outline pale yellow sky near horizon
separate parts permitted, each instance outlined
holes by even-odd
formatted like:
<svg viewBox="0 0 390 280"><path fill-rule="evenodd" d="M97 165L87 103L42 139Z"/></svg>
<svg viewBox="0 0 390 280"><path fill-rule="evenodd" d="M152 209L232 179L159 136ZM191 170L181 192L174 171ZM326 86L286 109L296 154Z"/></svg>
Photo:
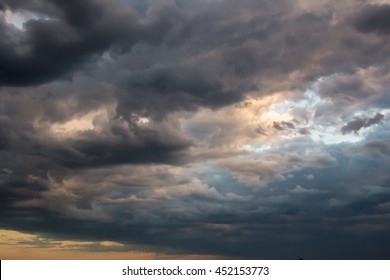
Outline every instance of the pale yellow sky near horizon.
<svg viewBox="0 0 390 280"><path fill-rule="evenodd" d="M85 241L55 240L42 237L38 235L11 230L0 230L0 259L3 260L90 260L130 260L175 259L191 259L223 259L227 257L208 255L177 255L154 252L131 250L116 251L121 249L126 246L120 243L108 241L97 242ZM101 250L93 251L88 248L98 247Z"/></svg>

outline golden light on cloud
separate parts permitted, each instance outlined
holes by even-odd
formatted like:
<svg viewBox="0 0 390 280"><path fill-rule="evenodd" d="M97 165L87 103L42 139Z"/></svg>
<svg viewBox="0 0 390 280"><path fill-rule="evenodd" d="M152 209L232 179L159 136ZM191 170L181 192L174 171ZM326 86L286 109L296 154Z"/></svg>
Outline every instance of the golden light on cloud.
<svg viewBox="0 0 390 280"><path fill-rule="evenodd" d="M51 125L50 130L55 137L70 137L76 135L81 132L89 130L99 130L100 126L108 121L110 117L109 116L108 108L101 108L101 109L89 112L86 114L69 120L63 123L55 123Z"/></svg>
<svg viewBox="0 0 390 280"><path fill-rule="evenodd" d="M199 140L212 147L218 142L219 149L226 147L237 150L245 150L251 146L262 146L271 143L275 143L283 138L283 135L279 133L273 126L275 122L280 122L285 121L292 122L294 118L288 104L284 102L284 96L290 93L281 92L277 92L273 94L262 98L247 98L239 104L228 106L216 111L208 109L200 110L195 115L188 119L182 121L182 127L184 131L190 134L199 141Z"/></svg>

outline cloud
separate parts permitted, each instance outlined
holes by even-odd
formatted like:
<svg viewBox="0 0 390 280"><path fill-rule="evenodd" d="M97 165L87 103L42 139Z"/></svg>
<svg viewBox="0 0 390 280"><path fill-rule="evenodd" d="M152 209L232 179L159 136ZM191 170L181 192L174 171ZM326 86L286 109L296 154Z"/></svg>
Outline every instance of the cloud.
<svg viewBox="0 0 390 280"><path fill-rule="evenodd" d="M360 129L372 126L373 125L381 123L382 121L385 117L385 115L380 113L377 113L374 117L370 118L356 118L352 121L348 122L345 126L343 126L341 130L343 134L353 132L357 133Z"/></svg>
<svg viewBox="0 0 390 280"><path fill-rule="evenodd" d="M11 27L3 20L1 22L0 33L4 39L0 47L0 62L2 66L0 81L1 85L19 85L24 86L44 83L58 78L65 77L89 60L93 54L100 54L117 44L121 46L131 46L140 41L150 42L159 40L164 32L164 24L158 22L160 34L154 31L155 27L151 22L141 23L134 11L127 5L120 1L113 1L108 2L95 0L89 0L81 3L77 1L68 1L65 5L59 1L34 1L29 3L22 1L10 6L11 12L26 9L37 13L36 17L25 22L23 31L11 31Z"/></svg>
<svg viewBox="0 0 390 280"><path fill-rule="evenodd" d="M268 154L264 153L260 159L250 160L251 159L239 160L226 160L221 162L221 166L229 169L232 173L237 175L238 180L243 182L251 186L263 186L272 181L285 181L285 174L292 171L297 171L308 167L325 168L330 166L337 165L337 160L328 154L311 152L313 153L301 156L295 153L277 154Z"/></svg>
<svg viewBox="0 0 390 280"><path fill-rule="evenodd" d="M291 122L282 121L280 122L273 122L273 128L277 129L278 130L292 129L295 128L294 124Z"/></svg>
<svg viewBox="0 0 390 280"><path fill-rule="evenodd" d="M365 144L365 148L366 148L372 152L374 153L378 152L381 154L386 155L390 154L390 148L387 142L386 141L378 140L373 140L371 141L370 141Z"/></svg>
<svg viewBox="0 0 390 280"><path fill-rule="evenodd" d="M142 111L147 103L149 115L153 117L160 117L166 115L169 111L194 110L201 106L213 108L217 108L240 101L246 89L241 89L229 88L220 81L216 74L196 64L194 65L175 65L174 67L160 66L153 66L146 70L135 73L130 75L125 82L126 92L120 95L121 101L117 111L122 115L126 115L124 112L130 108L136 111ZM130 96L128 92L132 93Z"/></svg>
<svg viewBox="0 0 390 280"><path fill-rule="evenodd" d="M301 187L303 186L297 185L292 191L291 189L291 193L298 194L320 194L325 192L327 191L323 191L314 189L308 189Z"/></svg>
<svg viewBox="0 0 390 280"><path fill-rule="evenodd" d="M390 5L386 4L381 5L367 5L360 13L355 19L354 23L357 30L361 32L368 33L375 33L385 35L390 33L390 23L389 19L390 11Z"/></svg>
<svg viewBox="0 0 390 280"><path fill-rule="evenodd" d="M65 246L75 252L112 252L124 256L133 250L147 253L143 256L222 256L228 258L278 259L389 258L389 229L388 225L390 132L388 114L390 80L386 23L387 5L364 1L291 1L287 0L161 1L90 0L86 1L20 0L0 2L0 121L0 228L33 233L39 236L17 246L58 248L57 240L87 243Z"/></svg>
<svg viewBox="0 0 390 280"><path fill-rule="evenodd" d="M101 137L101 133L87 132L83 133L78 139L67 141L67 143L53 143L53 146L49 149L50 153L45 156L53 158L65 166L70 167L81 167L133 163L164 162L169 162L174 163L175 159L185 158L185 150L191 146L191 141L184 139L175 139L173 134L169 134L168 129L164 132L146 128L146 129L136 127L131 129L121 126L112 126L107 137Z"/></svg>
<svg viewBox="0 0 390 280"><path fill-rule="evenodd" d="M311 180L315 179L315 176L312 174L309 174L305 175L305 176L307 180Z"/></svg>

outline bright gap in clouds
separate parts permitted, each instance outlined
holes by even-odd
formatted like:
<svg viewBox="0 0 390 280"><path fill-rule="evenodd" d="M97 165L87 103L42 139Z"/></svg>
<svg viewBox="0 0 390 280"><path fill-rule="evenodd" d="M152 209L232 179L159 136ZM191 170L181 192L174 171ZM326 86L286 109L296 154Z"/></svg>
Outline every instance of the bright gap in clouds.
<svg viewBox="0 0 390 280"><path fill-rule="evenodd" d="M307 137L319 144L324 145L331 145L345 143L356 143L364 139L369 132L371 131L372 127L363 127L356 133L342 133L342 127L349 121L355 118L345 119L337 110L334 112L328 112L318 115L318 112L328 107L333 108L337 101L321 97L316 91L309 89L299 99L279 100L269 105L268 109L262 112L260 118L263 126L268 129L267 134L272 137L264 143L245 143L239 149L246 151L250 151L258 153L266 151L272 148L273 144L267 141L274 140L278 143L278 139L284 139L284 141L289 141L297 137ZM295 127L286 129L280 131L272 130L272 123L282 123L287 121ZM374 115L379 111L376 109L363 112L369 116ZM300 133L300 129L304 129L308 131L307 135ZM378 110L383 114L388 115L387 110ZM256 111L252 111L248 109L247 112L254 115ZM354 116L357 118L362 117L359 112Z"/></svg>
<svg viewBox="0 0 390 280"><path fill-rule="evenodd" d="M52 134L59 138L76 136L78 134L90 130L98 131L102 131L107 124L114 118L115 112L114 108L109 106L106 108L101 108L97 110L91 111L83 115L78 116L61 123L55 123L50 126L50 130ZM135 123L139 126L145 126L151 123L149 118L140 116L133 114L134 119Z"/></svg>
<svg viewBox="0 0 390 280"><path fill-rule="evenodd" d="M26 30L25 29L24 24L30 20L50 20L50 18L46 16L39 15L35 13L24 11L21 12L17 11L6 10L2 12L0 12L4 18L5 21L9 24L14 26L18 29L22 31Z"/></svg>
<svg viewBox="0 0 390 280"><path fill-rule="evenodd" d="M138 118L137 123L141 125L146 124L147 124L151 121L147 118L145 117L139 117L139 120Z"/></svg>
<svg viewBox="0 0 390 280"><path fill-rule="evenodd" d="M20 30L24 30L24 23L31 19L39 18L29 13L28 14L24 13L17 12L13 12L9 10L5 10L7 11L3 12L4 18L7 23L11 25L13 25Z"/></svg>
<svg viewBox="0 0 390 280"><path fill-rule="evenodd" d="M309 129L311 139L319 143L327 145L338 144L345 142L351 143L355 143L364 139L364 135L355 133L344 134L341 132L341 128L345 123L340 120L340 116L330 113L326 118L326 120L318 120L316 114L317 109L328 101L320 97L314 90L307 90L303 95L302 99L296 101L290 100L286 100L280 103L274 104L274 110L268 113L272 115L277 119L280 119L288 117L293 120L296 120Z"/></svg>

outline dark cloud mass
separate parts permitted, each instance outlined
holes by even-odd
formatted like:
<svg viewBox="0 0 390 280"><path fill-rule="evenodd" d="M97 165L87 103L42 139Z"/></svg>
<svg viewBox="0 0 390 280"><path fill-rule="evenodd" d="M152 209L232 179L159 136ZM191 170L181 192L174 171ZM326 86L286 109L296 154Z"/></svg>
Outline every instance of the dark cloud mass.
<svg viewBox="0 0 390 280"><path fill-rule="evenodd" d="M159 24L159 29L164 33L164 27L159 23L146 22L141 23L132 9L119 1L113 1L116 5L103 1L92 0L88 1L48 1L34 1L28 4L21 3L9 5L12 11L24 13L24 7L38 13L36 18L29 19L24 24L24 31L16 30L2 20L0 32L2 38L6 38L0 46L1 50L0 65L0 84L5 85L20 85L25 86L47 82L65 75L74 70L94 54L100 54L117 44L129 47L140 41L156 41L162 34L152 33L155 24Z"/></svg>
<svg viewBox="0 0 390 280"><path fill-rule="evenodd" d="M355 26L359 31L367 33L371 33L385 34L385 35L390 33L390 4L384 4L382 5L369 5L363 9L356 19L355 22Z"/></svg>
<svg viewBox="0 0 390 280"><path fill-rule="evenodd" d="M229 0L161 0L157 1L117 0L60 1L56 0L0 0L0 170L0 230L7 229L36 234L37 239L19 242L18 246L48 248L62 244L59 240L95 241L76 250L126 252L136 249L175 255L200 255L250 259L390 259L390 122L389 118L390 62L389 57L390 5L387 1Z"/></svg>

